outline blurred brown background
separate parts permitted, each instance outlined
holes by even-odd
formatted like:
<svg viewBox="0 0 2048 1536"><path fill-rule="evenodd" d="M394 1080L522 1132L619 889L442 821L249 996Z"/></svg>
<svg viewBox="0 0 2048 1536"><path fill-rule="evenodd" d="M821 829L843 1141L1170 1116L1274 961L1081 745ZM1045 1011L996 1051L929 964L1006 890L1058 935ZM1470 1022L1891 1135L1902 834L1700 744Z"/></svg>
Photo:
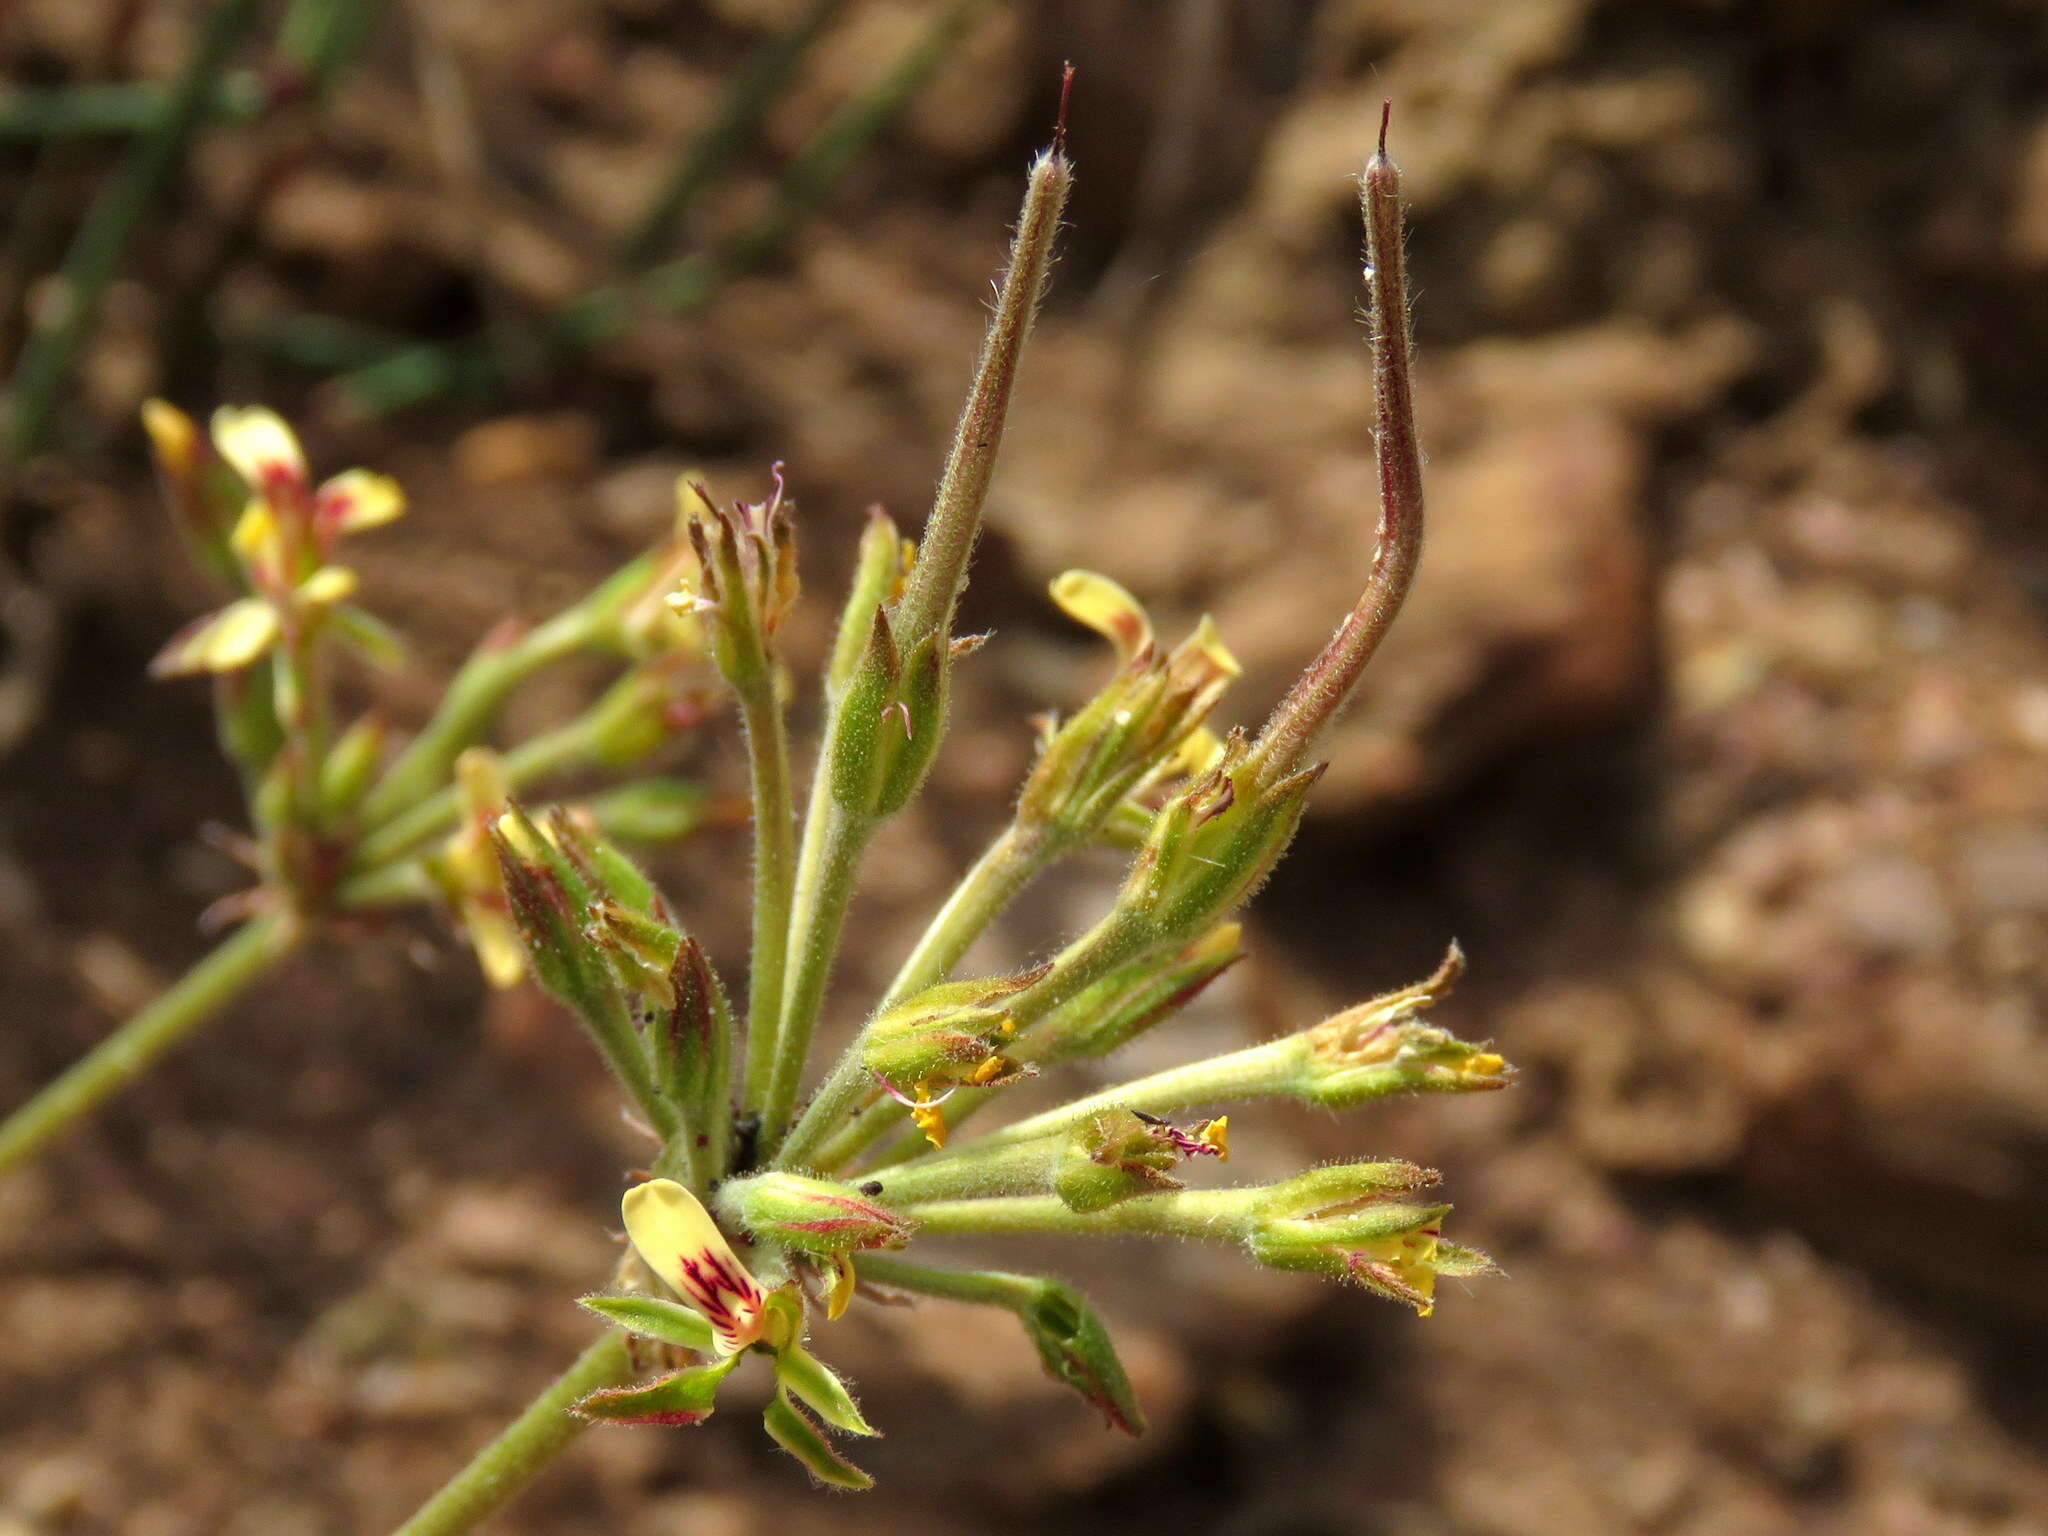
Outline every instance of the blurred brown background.
<svg viewBox="0 0 2048 1536"><path fill-rule="evenodd" d="M2048 21L2023 1L1051 0L989 7L911 108L787 243L700 308L553 361L521 349L538 319L616 275L621 241L748 51L798 18L797 0L414 0L389 5L328 94L209 124L123 263L47 440L9 485L0 812L0 1102L14 1104L199 952L195 914L236 880L198 831L237 812L198 688L141 681L161 637L206 603L152 497L134 410L142 396L272 402L302 422L320 468L365 462L401 476L416 511L359 546L369 601L415 636L423 675L366 682L400 721L499 616L546 612L662 530L680 469L742 495L783 458L800 502L814 647L866 503L920 516L967 371L1028 151L1048 130L1061 58L1076 60L1074 227L1016 408L966 621L987 628L934 789L875 859L841 1022L1001 816L1039 706L1081 698L1101 658L1039 595L1069 563L1113 571L1173 627L1207 607L1248 669L1227 710L1253 721L1349 601L1369 557L1373 491L1351 184L1386 96L1409 186L1433 523L1421 584L1343 735L1309 832L1253 913L1256 960L1194 1018L1142 1046L1144 1065L1285 1028L1423 973L1453 934L1475 961L1450 1021L1521 1065L1514 1092L1335 1118L1255 1116L1238 1133L1250 1174L1340 1153L1396 1153L1444 1168L1459 1237L1494 1252L1510 1276L1449 1293L1433 1320L1194 1248L1011 1252L1083 1282L1115 1326L1156 1427L1124 1442L1045 1377L1007 1319L937 1306L839 1324L828 1344L889 1436L864 1454L882 1488L861 1498L813 1494L738 1402L700 1431L595 1432L496 1528L531 1533L1194 1531L1269 1536L2048 1532L2048 1017L2048 579L2041 376L2048 335ZM464 955L425 922L318 952L0 1194L0 1533L313 1536L386 1530L574 1352L633 1138L572 1027L534 996L485 998ZM699 202L666 256L744 224L793 150L935 14L931 0L851 0L732 179ZM45 1L0 8L0 66L17 89L170 78L190 50L196 4ZM121 140L0 141L7 345ZM505 378L375 420L332 377L338 344L309 315L379 336L485 341ZM744 839L723 835L661 860L669 891L732 973L744 947ZM1091 915L1117 875L1107 859L1037 894L983 958L1014 964ZM680 760L737 783L735 738L716 729ZM540 689L514 724L557 718L584 679Z"/></svg>

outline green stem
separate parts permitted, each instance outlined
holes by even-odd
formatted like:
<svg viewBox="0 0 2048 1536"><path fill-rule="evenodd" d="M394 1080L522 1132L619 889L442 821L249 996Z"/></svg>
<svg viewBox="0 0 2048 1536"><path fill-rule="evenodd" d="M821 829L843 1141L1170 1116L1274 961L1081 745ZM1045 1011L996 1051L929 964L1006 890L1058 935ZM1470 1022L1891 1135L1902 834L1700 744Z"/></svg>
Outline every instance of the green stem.
<svg viewBox="0 0 2048 1536"><path fill-rule="evenodd" d="M658 1090L647 1046L623 1002L614 997L611 1008L574 1011L635 1105L665 1144L683 1128L680 1109Z"/></svg>
<svg viewBox="0 0 2048 1536"><path fill-rule="evenodd" d="M814 795L797 876L783 1008L767 1095L761 1105L762 1123L759 1147L762 1160L772 1157L788 1128L843 931L846 913L855 889L860 861L874 830L873 823L847 814L832 804L823 772L817 776L826 793Z"/></svg>
<svg viewBox="0 0 2048 1536"><path fill-rule="evenodd" d="M424 846L456 829L462 814L459 788L448 784L381 825L360 842L354 864L359 871L369 872L419 852ZM590 763L593 749L591 716L586 715L532 739L506 754L503 763L506 779L515 792L561 771Z"/></svg>
<svg viewBox="0 0 2048 1536"><path fill-rule="evenodd" d="M151 131L135 139L73 240L50 302L44 306L18 360L9 391L11 406L4 445L6 462L15 465L40 445L56 409L57 395L137 227L162 196L182 164L189 139L217 93L220 74L261 14L260 0L221 0L206 19L193 53Z"/></svg>
<svg viewBox="0 0 2048 1536"><path fill-rule="evenodd" d="M483 736L510 693L536 672L593 644L602 630L602 607L588 599L536 628L509 645L478 651L458 670L434 716L367 796L361 812L365 828L376 828L418 804L446 784L456 756Z"/></svg>
<svg viewBox="0 0 2048 1536"><path fill-rule="evenodd" d="M1296 1033L1182 1067L1172 1067L1023 1118L942 1155L913 1158L891 1177L888 1196L909 1199L1007 1176L1018 1167L1016 1149L1062 1136L1101 1110L1142 1110L1147 1114L1172 1114L1210 1104L1233 1104L1297 1092L1307 1043Z"/></svg>
<svg viewBox="0 0 2048 1536"><path fill-rule="evenodd" d="M336 891L336 905L345 911L368 911L397 906L432 903L441 897L441 893L421 862L401 860L347 878Z"/></svg>
<svg viewBox="0 0 2048 1536"><path fill-rule="evenodd" d="M1058 1138L1049 1136L1038 1140L997 1147L975 1146L956 1155L919 1159L891 1171L884 1183L886 1198L894 1205L917 1202L1042 1193L1047 1189L1062 1143Z"/></svg>
<svg viewBox="0 0 2048 1536"><path fill-rule="evenodd" d="M1075 1212L1056 1196L1042 1195L944 1201L905 1207L918 1220L920 1236L1015 1234L1185 1236L1225 1239L1240 1238L1257 1202L1268 1191L1255 1187L1241 1190L1193 1190L1136 1196L1093 1212Z"/></svg>
<svg viewBox="0 0 2048 1536"><path fill-rule="evenodd" d="M849 1118L876 1094L874 1082L861 1061L861 1041L857 1037L828 1075L776 1153L775 1160L778 1166L823 1172L837 1166L823 1149L834 1131L843 1131ZM868 1112L881 1114L879 1103Z"/></svg>
<svg viewBox="0 0 2048 1536"><path fill-rule="evenodd" d="M594 1343L505 1429L393 1534L397 1536L459 1536L474 1529L517 1494L587 1427L585 1422L567 1411L573 1403L592 1392L620 1384L631 1375L624 1335L613 1330Z"/></svg>
<svg viewBox="0 0 2048 1536"><path fill-rule="evenodd" d="M1028 1059L1029 1028L1110 972L1167 943L1144 921L1132 919L1115 909L1058 955L1046 977L1014 1000L1009 1011L1017 1032L1020 1059ZM811 1165L825 1172L845 1165L905 1121L908 1111L892 1101L880 1100L877 1090L867 1090L861 1098L876 1100L818 1150ZM991 1096L991 1091L962 1087L948 1102L944 1117L951 1128ZM883 1167L919 1156L920 1144L909 1138L881 1162Z"/></svg>
<svg viewBox="0 0 2048 1536"><path fill-rule="evenodd" d="M911 1263L896 1258L864 1253L857 1259L860 1279L938 1298L999 1307L1021 1313L1045 1293L1048 1283L1039 1277L995 1271L954 1270Z"/></svg>
<svg viewBox="0 0 2048 1536"><path fill-rule="evenodd" d="M771 1100L780 1026L783 1012L797 862L793 796L786 724L771 675L740 693L739 702L749 749L754 817L754 892L745 1089L750 1103Z"/></svg>
<svg viewBox="0 0 2048 1536"><path fill-rule="evenodd" d="M955 888L891 984L881 1006L887 1006L946 979L967 950L1016 896L1060 851L1043 831L1012 824L995 840Z"/></svg>
<svg viewBox="0 0 2048 1536"><path fill-rule="evenodd" d="M0 1123L0 1174L14 1170L218 1015L220 1011L281 962L296 946L298 936L289 918L269 913L240 928L166 991Z"/></svg>

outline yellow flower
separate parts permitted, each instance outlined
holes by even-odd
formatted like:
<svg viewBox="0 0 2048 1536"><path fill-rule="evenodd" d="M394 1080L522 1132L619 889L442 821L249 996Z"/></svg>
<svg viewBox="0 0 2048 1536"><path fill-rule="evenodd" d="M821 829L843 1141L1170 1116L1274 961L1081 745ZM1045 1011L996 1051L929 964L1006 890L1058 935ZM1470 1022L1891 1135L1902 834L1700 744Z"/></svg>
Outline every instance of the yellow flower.
<svg viewBox="0 0 2048 1536"><path fill-rule="evenodd" d="M622 1201L623 1220L633 1246L652 1271L675 1292L693 1304L712 1326L716 1352L727 1357L760 1340L765 1326L766 1293L743 1266L703 1205L680 1182L657 1178L629 1189Z"/></svg>
<svg viewBox="0 0 2048 1536"><path fill-rule="evenodd" d="M215 412L211 422L211 434L217 453L234 469L253 494L275 503L293 504L304 500L309 478L305 455L292 429L275 412L263 407L223 407Z"/></svg>

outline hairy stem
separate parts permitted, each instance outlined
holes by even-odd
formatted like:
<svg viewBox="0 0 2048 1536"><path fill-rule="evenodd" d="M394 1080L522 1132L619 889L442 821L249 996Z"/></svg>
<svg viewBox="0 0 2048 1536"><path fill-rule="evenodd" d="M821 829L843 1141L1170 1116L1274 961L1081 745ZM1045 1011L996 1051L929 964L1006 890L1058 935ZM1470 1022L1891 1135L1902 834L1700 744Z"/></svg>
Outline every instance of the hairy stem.
<svg viewBox="0 0 2048 1536"><path fill-rule="evenodd" d="M1092 1212L1075 1212L1056 1196L1039 1195L944 1201L907 1207L918 1222L921 1236L1008 1234L1187 1236L1223 1239L1239 1238L1256 1201L1267 1192L1253 1188L1241 1190L1193 1190L1136 1196Z"/></svg>
<svg viewBox="0 0 2048 1536"><path fill-rule="evenodd" d="M169 1052L218 1016L223 1009L274 968L295 948L299 936L295 925L282 914L266 914L241 927L158 998L126 1022L0 1124L0 1175L21 1165Z"/></svg>
<svg viewBox="0 0 2048 1536"><path fill-rule="evenodd" d="M611 1330L588 1348L567 1370L395 1532L393 1536L459 1536L474 1529L516 1495L587 1426L567 1410L588 1393L619 1385L631 1375L624 1334Z"/></svg>
<svg viewBox="0 0 2048 1536"><path fill-rule="evenodd" d="M1367 232L1367 267L1372 323L1380 509L1377 547L1364 592L1327 645L1272 714L1253 751L1265 783L1274 783L1304 766L1319 737L1349 703L1363 671L1405 601L1420 559L1424 532L1424 495L1412 397L1410 325L1403 244L1403 210L1399 172L1386 154L1384 115L1379 145L1361 181L1361 205Z"/></svg>
<svg viewBox="0 0 2048 1536"><path fill-rule="evenodd" d="M462 817L460 791L453 784L444 786L378 827L359 843L353 867L366 873L419 853L427 844L454 831ZM586 715L528 741L504 755L503 766L507 782L515 792L559 772L589 763L593 751L592 718Z"/></svg>
<svg viewBox="0 0 2048 1536"><path fill-rule="evenodd" d="M599 605L586 601L542 624L508 645L476 651L455 675L432 719L366 797L360 814L364 827L375 828L415 806L447 784L455 758L481 738L510 694L532 675L592 644L602 628Z"/></svg>
<svg viewBox="0 0 2048 1536"><path fill-rule="evenodd" d="M948 632L957 598L965 582L999 448L1021 355L1049 278L1059 224L1074 176L1058 138L1053 147L1033 164L1022 209L984 345L897 618L897 632L906 650L934 632Z"/></svg>
<svg viewBox="0 0 2048 1536"><path fill-rule="evenodd" d="M890 985L881 1005L885 1007L948 978L966 951L1058 851L1044 833L1012 824L996 839L960 881Z"/></svg>
<svg viewBox="0 0 2048 1536"><path fill-rule="evenodd" d="M1020 1056L1028 1059L1029 1028L1111 971L1168 942L1143 922L1133 921L1120 911L1113 911L1059 954L1044 978L1010 1002L1008 1010L1016 1029ZM868 1087L848 1107L862 1109L849 1125L843 1122L816 1152L813 1163L820 1171L839 1169L906 1121L908 1111L894 1102L880 1099L879 1091ZM949 1127L958 1125L968 1107L977 1107L991 1095L986 1091L962 1087L943 1111ZM906 1145L883 1160L884 1167L917 1155L915 1139L906 1137Z"/></svg>
<svg viewBox="0 0 2048 1536"><path fill-rule="evenodd" d="M814 794L795 890L783 1010L766 1096L760 1101L762 1124L758 1145L764 1162L779 1146L793 1114L812 1037L816 1028L856 883L860 861L874 830L874 823L846 814L830 802L828 787L824 794Z"/></svg>
<svg viewBox="0 0 2048 1536"><path fill-rule="evenodd" d="M1046 1290L1048 1282L1037 1277L994 1271L955 1270L906 1262L900 1259L865 1253L857 1260L861 1279L938 1298L1000 1307L1017 1312L1033 1303Z"/></svg>
<svg viewBox="0 0 2048 1536"><path fill-rule="evenodd" d="M786 723L771 674L739 695L750 757L754 827L754 891L750 977L748 1000L746 1083L749 1092L772 1104L777 1045L783 1014L797 861L792 783Z"/></svg>

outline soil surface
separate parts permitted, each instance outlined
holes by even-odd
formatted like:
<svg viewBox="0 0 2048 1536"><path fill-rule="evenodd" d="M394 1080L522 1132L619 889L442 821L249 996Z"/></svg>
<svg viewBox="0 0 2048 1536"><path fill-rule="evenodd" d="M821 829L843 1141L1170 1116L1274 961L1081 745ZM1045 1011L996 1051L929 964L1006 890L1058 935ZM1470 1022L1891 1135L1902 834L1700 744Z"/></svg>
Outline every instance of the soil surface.
<svg viewBox="0 0 2048 1536"><path fill-rule="evenodd" d="M465 650L507 615L543 616L665 529L679 471L755 496L779 459L798 499L808 598L791 643L813 657L868 504L920 518L966 378L1028 154L1050 125L1061 58L1076 61L1074 225L1019 393L964 622L995 637L963 671L954 731L930 792L878 850L833 1016L843 1032L1004 813L1039 710L1084 698L1104 659L1041 595L1070 564L1114 572L1172 633L1207 610L1247 666L1223 711L1252 724L1350 602L1370 556L1375 494L1352 180L1387 97L1409 190L1432 537L1414 599L1374 667L1295 852L1252 911L1253 963L1132 1057L1143 1068L1272 1033L1423 975L1454 935L1474 962L1446 1020L1518 1064L1514 1091L1334 1118L1275 1112L1232 1125L1247 1177L1369 1152L1442 1168L1459 1237L1496 1255L1508 1276L1450 1289L1432 1320L1197 1247L985 1249L1081 1282L1111 1321L1154 1428L1128 1441L1047 1378L1008 1321L960 1308L860 1309L830 1344L886 1438L862 1449L878 1491L821 1495L765 1439L741 1389L699 1430L593 1432L494 1528L529 1533L1204 1531L1233 1536L2048 1534L2048 474L2039 427L2048 312L2048 34L2028 4L1554 0L1043 0L990 7L919 100L785 245L688 314L652 313L588 352L538 359L537 319L618 274L618 245L742 58L805 8L791 0L444 0L392 7L328 101L212 129L114 285L51 445L13 486L4 517L11 753L0 763L0 1104L17 1103L203 951L197 917L240 879L203 830L240 814L199 686L143 681L162 637L210 602L154 498L134 412L142 397L272 402L301 422L317 464L396 473L415 510L359 546L366 598L414 642L415 668L355 684L398 724L416 724ZM426 916L326 944L0 1192L0 1536L332 1536L389 1529L581 1346L579 1295L606 1272L620 1176L645 1150L573 1027L537 995L486 995L462 947ZM759 213L778 167L926 24L924 0L851 0L730 180L697 205L665 255L706 248ZM0 69L16 85L173 76L198 6L26 0L0 18ZM375 420L303 365L307 314L437 341L487 340L511 383ZM88 139L54 160L0 143L0 193L23 215L6 256L10 324L114 156ZM735 975L745 944L746 839L727 831L653 859L687 921ZM1107 856L1035 891L977 958L1019 965L1097 913L1119 873ZM676 753L680 769L738 786L737 733L721 719ZM511 740L561 718L593 682L550 676L507 719Z"/></svg>

